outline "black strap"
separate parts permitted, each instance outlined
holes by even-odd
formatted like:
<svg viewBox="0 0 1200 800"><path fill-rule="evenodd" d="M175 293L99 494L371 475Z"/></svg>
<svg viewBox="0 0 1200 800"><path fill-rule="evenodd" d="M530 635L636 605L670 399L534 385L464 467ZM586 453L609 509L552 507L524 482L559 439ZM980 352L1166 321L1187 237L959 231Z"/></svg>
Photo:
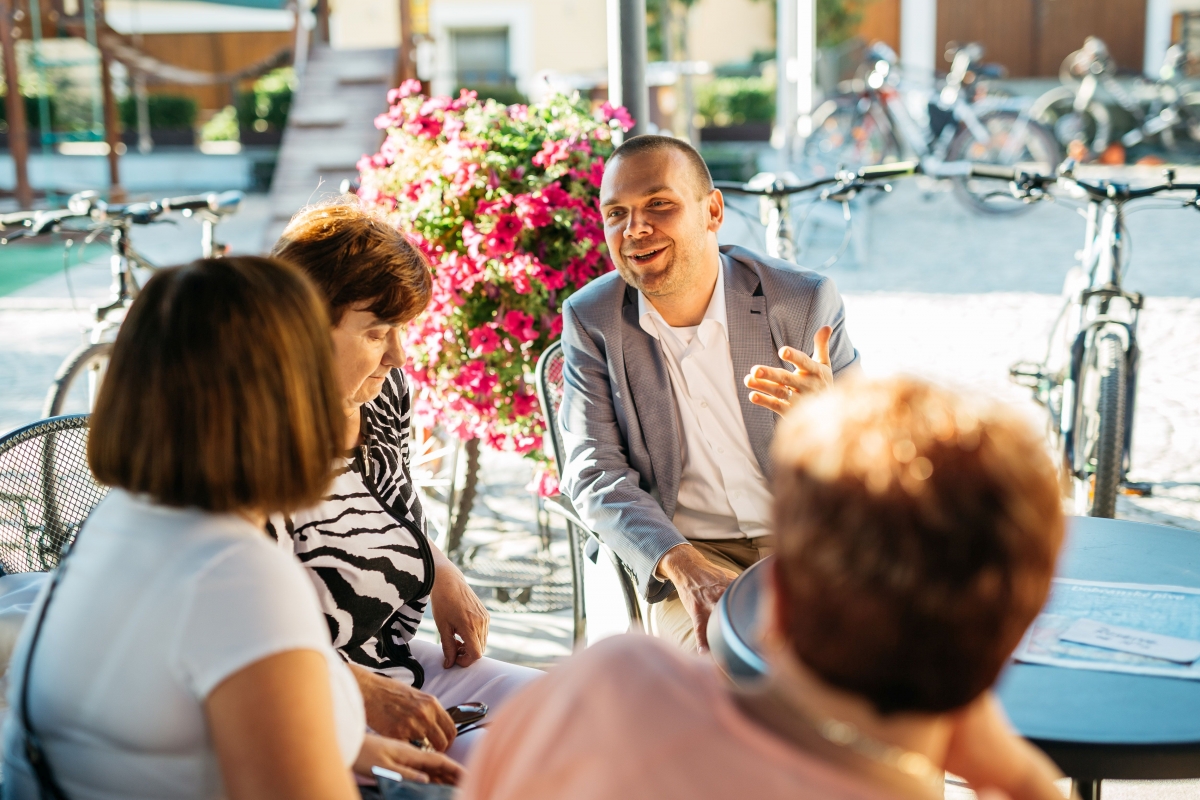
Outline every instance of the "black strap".
<svg viewBox="0 0 1200 800"><path fill-rule="evenodd" d="M19 701L19 715L22 723L24 736L24 753L38 783L40 797L44 800L68 800L67 796L56 780L39 738L33 728L28 714L30 677L33 671L34 655L52 597L65 568L65 557L57 569L51 573L49 590L40 610L33 630L23 675Z"/></svg>

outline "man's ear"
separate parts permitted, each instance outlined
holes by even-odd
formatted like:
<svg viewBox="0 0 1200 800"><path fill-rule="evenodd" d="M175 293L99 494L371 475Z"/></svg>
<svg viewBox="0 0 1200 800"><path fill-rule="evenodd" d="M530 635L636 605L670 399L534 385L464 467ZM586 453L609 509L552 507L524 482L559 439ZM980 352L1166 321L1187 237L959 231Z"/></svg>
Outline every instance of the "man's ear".
<svg viewBox="0 0 1200 800"><path fill-rule="evenodd" d="M707 208L709 216L708 231L715 233L719 230L723 223L724 215L724 203L722 193L717 189L713 189L708 198L707 203Z"/></svg>

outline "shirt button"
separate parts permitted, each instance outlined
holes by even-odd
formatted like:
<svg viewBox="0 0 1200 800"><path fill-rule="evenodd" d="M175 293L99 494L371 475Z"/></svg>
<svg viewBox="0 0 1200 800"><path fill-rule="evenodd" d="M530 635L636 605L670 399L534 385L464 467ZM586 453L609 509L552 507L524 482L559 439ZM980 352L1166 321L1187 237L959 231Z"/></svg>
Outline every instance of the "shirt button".
<svg viewBox="0 0 1200 800"><path fill-rule="evenodd" d="M700 404L701 408L703 408L707 409L709 407L708 406L707 402L703 402L703 400Z"/></svg>
<svg viewBox="0 0 1200 800"><path fill-rule="evenodd" d="M721 447L719 447L718 446L717 451L719 454L723 454L724 453L724 449Z"/></svg>

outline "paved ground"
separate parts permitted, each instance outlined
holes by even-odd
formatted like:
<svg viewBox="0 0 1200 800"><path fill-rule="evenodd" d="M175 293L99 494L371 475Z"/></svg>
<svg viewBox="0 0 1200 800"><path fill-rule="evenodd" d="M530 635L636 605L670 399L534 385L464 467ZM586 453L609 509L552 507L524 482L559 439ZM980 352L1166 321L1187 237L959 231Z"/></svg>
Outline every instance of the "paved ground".
<svg viewBox="0 0 1200 800"><path fill-rule="evenodd" d="M869 374L910 373L1000 397L1025 410L1037 425L1043 418L1026 391L1007 382L1007 366L1015 360L1038 357L1059 305L1058 291L1082 238L1082 220L1064 205L1039 207L1016 219L986 219L968 214L945 192L910 182L855 217L861 245L828 270L845 293L850 332ZM1136 250L1128 284L1150 296L1142 319L1143 367L1135 422L1134 477L1154 483L1154 497L1120 500L1120 515L1200 530L1200 327L1200 271L1193 269L1200 239L1200 219L1195 212L1175 209L1138 212L1128 222ZM66 284L60 274L0 300L0 432L37 418L43 395L60 359L80 340L79 330L88 315L71 310ZM530 555L537 550L535 506L524 491L530 468L519 459L491 454L485 460L485 490L477 505L469 538L481 547ZM490 652L498 657L545 665L569 653L570 616L564 611L551 614L496 614ZM182 260L197 239L194 230L159 228L140 233L139 246L163 261ZM841 242L841 216L823 211L813 215L812 243L800 260L820 264ZM1105 785L1105 797L1200 797L1200 783L1170 782L1150 785L1114 783ZM251 198L245 214L226 229L229 240L251 250L270 212L264 198ZM77 271L74 280L77 296L102 297L106 281L104 265ZM727 226L727 238L755 245L760 234L734 219ZM553 553L562 553L561 532L551 545ZM969 793L950 787L948 796L962 797Z"/></svg>

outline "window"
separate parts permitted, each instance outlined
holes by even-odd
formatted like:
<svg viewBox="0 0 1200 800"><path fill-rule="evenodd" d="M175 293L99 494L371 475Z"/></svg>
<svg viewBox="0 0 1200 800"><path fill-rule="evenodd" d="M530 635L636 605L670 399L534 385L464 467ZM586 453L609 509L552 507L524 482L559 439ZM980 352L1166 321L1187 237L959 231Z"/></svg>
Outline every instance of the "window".
<svg viewBox="0 0 1200 800"><path fill-rule="evenodd" d="M455 80L459 86L477 87L482 86L511 86L515 82L509 67L509 34L507 28L487 30L454 30L452 34Z"/></svg>

